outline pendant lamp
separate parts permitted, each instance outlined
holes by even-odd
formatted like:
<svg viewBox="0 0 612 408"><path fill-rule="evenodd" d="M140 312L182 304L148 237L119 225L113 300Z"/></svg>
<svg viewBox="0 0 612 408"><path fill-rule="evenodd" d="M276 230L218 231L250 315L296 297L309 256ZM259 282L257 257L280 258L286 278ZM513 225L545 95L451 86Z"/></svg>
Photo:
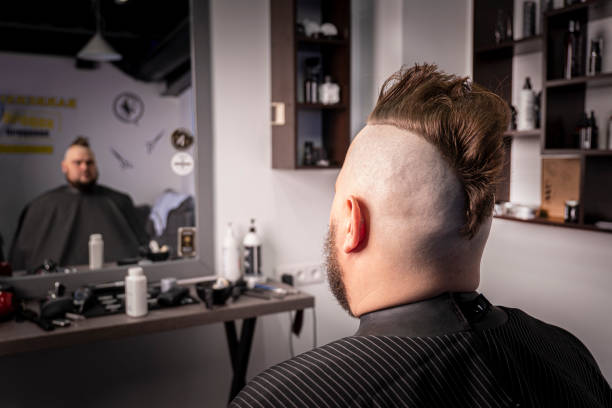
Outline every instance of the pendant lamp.
<svg viewBox="0 0 612 408"><path fill-rule="evenodd" d="M85 60L105 62L112 61L117 61L122 59L122 56L113 49L104 39L101 34L101 17L100 13L99 0L93 0L96 14L96 32L89 42L81 49L77 55L78 58Z"/></svg>

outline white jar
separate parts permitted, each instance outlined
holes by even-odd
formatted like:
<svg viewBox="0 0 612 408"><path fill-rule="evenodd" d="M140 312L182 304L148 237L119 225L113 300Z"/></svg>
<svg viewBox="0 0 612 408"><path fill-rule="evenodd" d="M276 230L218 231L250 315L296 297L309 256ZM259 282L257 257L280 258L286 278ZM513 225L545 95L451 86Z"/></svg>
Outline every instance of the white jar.
<svg viewBox="0 0 612 408"><path fill-rule="evenodd" d="M340 89L339 85L331 81L331 76L327 75L329 76L325 76L325 82L319 85L319 99L321 103L326 105L340 103Z"/></svg>
<svg viewBox="0 0 612 408"><path fill-rule="evenodd" d="M139 317L144 316L148 313L147 290L147 280L143 270L141 267L132 267L128 269L128 274L125 279L125 310L127 315L133 317Z"/></svg>
<svg viewBox="0 0 612 408"><path fill-rule="evenodd" d="M88 247L89 245L89 269L93 270L102 268L103 264L104 255L104 244L102 234L91 234L89 240Z"/></svg>

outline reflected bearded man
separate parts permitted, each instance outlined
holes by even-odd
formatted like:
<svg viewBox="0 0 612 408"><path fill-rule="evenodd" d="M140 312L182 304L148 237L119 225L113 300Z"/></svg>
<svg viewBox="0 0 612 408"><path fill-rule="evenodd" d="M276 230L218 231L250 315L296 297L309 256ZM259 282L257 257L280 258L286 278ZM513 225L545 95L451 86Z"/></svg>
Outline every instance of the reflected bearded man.
<svg viewBox="0 0 612 408"><path fill-rule="evenodd" d="M256 376L230 404L235 407L572 407L612 407L612 391L587 348L569 332L536 319L518 309L494 306L478 291L481 259L491 225L495 185L504 160L503 132L507 127L510 113L504 100L464 78L442 73L435 66L425 64L397 72L384 85L367 124L353 140L336 183L326 247L329 286L342 307L361 321L356 334L317 348L271 368Z"/></svg>
<svg viewBox="0 0 612 408"><path fill-rule="evenodd" d="M88 264L88 241L91 234L98 233L102 234L105 246L105 261L114 261L139 256L139 246L146 243L147 239L144 229L140 224L131 198L127 195L97 183L99 174L94 154L86 138L78 136L66 151L61 165L67 184L49 191L36 198L26 206L22 212L12 246L9 259L13 270L36 269L44 260L52 260L62 266Z"/></svg>

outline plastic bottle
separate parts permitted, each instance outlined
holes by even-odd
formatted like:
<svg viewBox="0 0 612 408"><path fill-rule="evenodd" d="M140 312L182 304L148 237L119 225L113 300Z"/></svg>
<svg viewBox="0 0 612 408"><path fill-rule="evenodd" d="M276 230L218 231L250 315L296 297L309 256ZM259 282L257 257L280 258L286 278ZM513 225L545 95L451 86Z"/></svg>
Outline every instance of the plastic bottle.
<svg viewBox="0 0 612 408"><path fill-rule="evenodd" d="M143 270L141 267L132 267L128 269L128 274L125 279L125 310L127 315L133 317L139 317L144 316L148 313L147 290L147 280Z"/></svg>
<svg viewBox="0 0 612 408"><path fill-rule="evenodd" d="M256 231L255 220L251 218L251 224L249 228L249 231L245 236L243 240L244 252L244 272L246 278L258 278L262 277L261 266L261 239Z"/></svg>
<svg viewBox="0 0 612 408"><path fill-rule="evenodd" d="M224 277L231 282L235 282L239 280L241 276L240 269L240 261L239 242L234 236L231 223L228 223L223 245L223 263L222 268Z"/></svg>
<svg viewBox="0 0 612 408"><path fill-rule="evenodd" d="M102 234L91 234L89 240L88 244L89 250L89 269L93 270L102 268L104 259L104 244Z"/></svg>
<svg viewBox="0 0 612 408"><path fill-rule="evenodd" d="M518 130L531 130L536 128L536 111L535 107L536 97L531 85L530 78L526 77L525 83L519 95L518 127Z"/></svg>

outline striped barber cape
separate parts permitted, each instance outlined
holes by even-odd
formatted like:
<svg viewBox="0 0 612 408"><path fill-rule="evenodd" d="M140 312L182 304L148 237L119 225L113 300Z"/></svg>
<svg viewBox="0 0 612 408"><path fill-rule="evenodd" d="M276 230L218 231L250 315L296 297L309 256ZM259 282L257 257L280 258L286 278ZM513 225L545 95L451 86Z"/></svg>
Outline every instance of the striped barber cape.
<svg viewBox="0 0 612 408"><path fill-rule="evenodd" d="M612 407L612 391L587 348L569 332L533 318L520 310L493 306L482 296L474 294L445 294L434 299L375 312L361 317L360 327L356 335L338 340L300 355L267 370L252 379L231 403L231 407L516 407Z"/></svg>

